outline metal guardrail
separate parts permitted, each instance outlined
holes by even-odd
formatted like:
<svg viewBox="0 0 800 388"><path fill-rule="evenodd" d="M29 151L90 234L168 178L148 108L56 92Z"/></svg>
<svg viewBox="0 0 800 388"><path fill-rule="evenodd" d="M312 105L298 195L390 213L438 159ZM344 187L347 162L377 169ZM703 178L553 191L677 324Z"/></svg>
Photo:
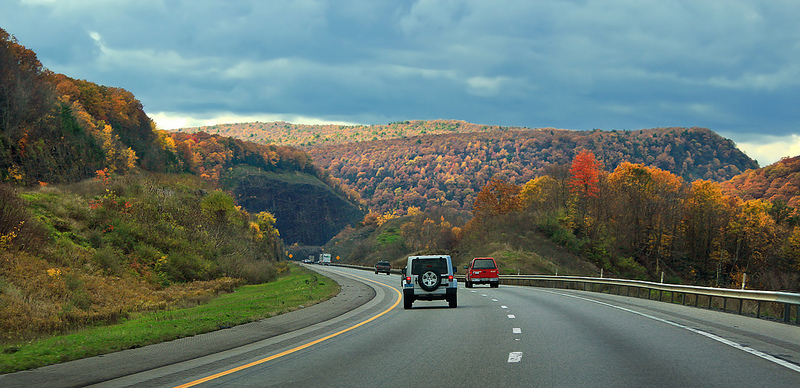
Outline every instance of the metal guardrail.
<svg viewBox="0 0 800 388"><path fill-rule="evenodd" d="M788 323L792 322L792 310L794 310L794 323L800 323L800 294L783 292L730 289L669 284L634 280L567 276L533 275L500 275L501 284L506 284L555 288L563 288L582 289L586 291L605 292L628 296L634 291L636 297L641 297L642 291L646 291L647 299L653 299L655 291L658 301L664 301L665 294L669 295L669 302L676 303L678 297L682 305L692 304L696 307L701 307L700 302L704 299L703 307L711 309L715 298L722 301L721 311L729 312L734 311L741 315L746 301L755 302L755 314L758 319L762 316L762 303L774 303L782 305L782 320ZM729 303L732 299L737 302L730 310Z"/></svg>
<svg viewBox="0 0 800 388"><path fill-rule="evenodd" d="M713 308L715 297L717 302L722 301L721 310L727 312L735 312L742 315L746 301L755 303L755 316L760 319L762 315L762 303L782 304L782 321L790 324L794 314L794 324L800 324L800 294L796 293L718 288L670 284L624 279L542 275L500 275L500 284L541 287L578 289L586 291L614 293L615 287L617 295L630 296L635 290L635 297L641 298L643 291L647 291L647 298L652 300L656 292L658 301L664 301L665 294L669 295L669 302L677 303L676 298L679 298L682 305L693 305L697 307ZM374 270L374 267L368 267L344 264L331 264L337 266L366 270ZM732 300L739 302L730 308L728 303ZM464 275L456 274L457 279L463 281ZM392 273L399 274L399 270L392 269ZM704 303L700 305L702 299Z"/></svg>

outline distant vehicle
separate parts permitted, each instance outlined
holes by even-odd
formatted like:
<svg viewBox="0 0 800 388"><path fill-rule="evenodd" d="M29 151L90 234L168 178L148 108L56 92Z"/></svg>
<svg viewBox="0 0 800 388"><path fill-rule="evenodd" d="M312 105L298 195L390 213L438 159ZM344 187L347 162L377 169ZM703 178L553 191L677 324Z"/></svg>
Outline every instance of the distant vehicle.
<svg viewBox="0 0 800 388"><path fill-rule="evenodd" d="M386 273L388 275L392 274L391 273L391 268L392 270L391 264L387 261L379 261L375 266L375 274L382 272Z"/></svg>
<svg viewBox="0 0 800 388"><path fill-rule="evenodd" d="M330 265L331 261L331 254L327 254L323 253L325 254L320 254L320 264L323 265Z"/></svg>
<svg viewBox="0 0 800 388"><path fill-rule="evenodd" d="M451 257L447 255L430 255L426 256L408 256L407 264L403 271L402 281L404 309L411 309L415 300L446 300L451 308L457 307L457 281L454 276L457 269L452 265Z"/></svg>
<svg viewBox="0 0 800 388"><path fill-rule="evenodd" d="M499 270L494 259L491 257L485 257L481 258L474 258L469 265L463 267L467 270L465 277L465 286L468 288L472 288L474 284L488 284L493 288L499 288Z"/></svg>

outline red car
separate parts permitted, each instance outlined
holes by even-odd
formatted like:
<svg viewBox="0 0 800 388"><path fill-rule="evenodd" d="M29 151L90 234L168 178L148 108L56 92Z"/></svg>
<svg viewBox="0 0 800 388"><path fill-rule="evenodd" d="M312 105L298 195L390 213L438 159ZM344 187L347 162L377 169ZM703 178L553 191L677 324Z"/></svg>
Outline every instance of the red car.
<svg viewBox="0 0 800 388"><path fill-rule="evenodd" d="M490 287L495 288L499 287L499 270L494 259L490 257L484 257L482 258L474 258L469 265L464 267L467 271L465 278L465 284L467 288L471 288L475 284L490 284Z"/></svg>

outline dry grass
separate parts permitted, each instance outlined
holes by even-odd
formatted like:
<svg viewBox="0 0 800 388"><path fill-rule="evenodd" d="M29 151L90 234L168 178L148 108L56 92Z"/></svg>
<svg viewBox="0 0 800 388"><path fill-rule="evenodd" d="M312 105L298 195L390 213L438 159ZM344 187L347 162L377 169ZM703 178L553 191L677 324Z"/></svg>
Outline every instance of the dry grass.
<svg viewBox="0 0 800 388"><path fill-rule="evenodd" d="M242 280L226 278L177 284L162 288L132 276L114 277L92 274L65 267L61 268L52 266L42 259L23 253L2 251L0 255L0 334L0 341L7 343L61 333L89 326L114 323L134 312L190 307L207 301L221 293L230 292L236 287L244 284Z"/></svg>
<svg viewBox="0 0 800 388"><path fill-rule="evenodd" d="M278 270L285 275L272 282L256 285L246 285L218 297L211 297L217 293L228 291L235 281L221 279L215 282L196 282L136 296L151 298L137 300L128 307L139 308L138 312L132 312L115 324L96 325L53 335L43 335L35 339L23 341L11 341L3 345L0 354L0 374L93 356L199 334L258 320L295 310L330 298L339 292L339 284L306 269L279 265ZM127 308L121 304L116 308Z"/></svg>

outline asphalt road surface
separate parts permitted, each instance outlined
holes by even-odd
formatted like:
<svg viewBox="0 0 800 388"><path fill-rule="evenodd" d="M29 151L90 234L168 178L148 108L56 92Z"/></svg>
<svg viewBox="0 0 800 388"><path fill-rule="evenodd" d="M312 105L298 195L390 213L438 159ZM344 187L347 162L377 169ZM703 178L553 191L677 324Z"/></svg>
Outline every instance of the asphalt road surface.
<svg viewBox="0 0 800 388"><path fill-rule="evenodd" d="M411 310L403 310L399 294L400 277L344 268L310 266L346 285L347 294L308 309L316 308L311 314L302 311L281 316L282 330L276 330L270 319L260 322L260 329L229 334L220 350L212 352L202 337L182 343L134 349L140 355L127 357L134 362L141 362L141 354L172 360L153 367L139 366L108 379L97 373L99 357L0 377L0 386L15 386L48 382L48 386L86 385L88 380L100 387L132 386L153 387L197 386L202 387L563 387L800 387L800 330L798 326L648 300L578 291L513 286L458 288L458 308L449 308L446 301L417 301ZM109 368L123 368L124 358L117 358ZM94 372L95 377L81 381L80 376ZM69 371L70 379L59 377ZM326 313L333 319L321 320ZM245 334L247 340L235 339Z"/></svg>

